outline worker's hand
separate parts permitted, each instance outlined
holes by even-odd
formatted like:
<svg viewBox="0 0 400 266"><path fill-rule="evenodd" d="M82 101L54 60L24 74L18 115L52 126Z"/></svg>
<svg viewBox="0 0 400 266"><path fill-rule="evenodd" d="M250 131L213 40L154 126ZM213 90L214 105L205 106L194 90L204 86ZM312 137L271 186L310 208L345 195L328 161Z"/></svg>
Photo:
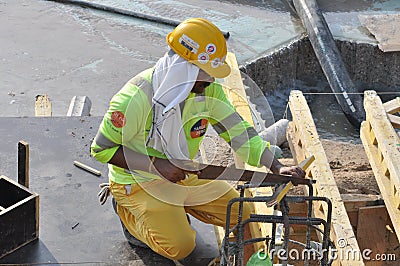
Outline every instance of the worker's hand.
<svg viewBox="0 0 400 266"><path fill-rule="evenodd" d="M290 175L294 177L304 178L306 174L306 173L301 167L297 166L284 166L279 169L279 174L286 175Z"/></svg>
<svg viewBox="0 0 400 266"><path fill-rule="evenodd" d="M155 173L155 171L164 178L170 181L175 183L182 180L186 178L186 173L193 173L198 175L199 173L198 171L192 172L183 170L172 163L169 160L165 159L156 158L153 164L153 168Z"/></svg>

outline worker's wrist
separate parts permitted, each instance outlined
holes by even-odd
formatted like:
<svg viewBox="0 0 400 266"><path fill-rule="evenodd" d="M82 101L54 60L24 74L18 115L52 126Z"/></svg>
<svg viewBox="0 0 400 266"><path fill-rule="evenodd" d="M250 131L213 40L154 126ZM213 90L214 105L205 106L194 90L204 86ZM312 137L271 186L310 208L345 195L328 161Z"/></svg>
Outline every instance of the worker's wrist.
<svg viewBox="0 0 400 266"><path fill-rule="evenodd" d="M274 159L271 165L270 169L274 174L278 174L280 173L280 169L285 166L278 161L279 160Z"/></svg>

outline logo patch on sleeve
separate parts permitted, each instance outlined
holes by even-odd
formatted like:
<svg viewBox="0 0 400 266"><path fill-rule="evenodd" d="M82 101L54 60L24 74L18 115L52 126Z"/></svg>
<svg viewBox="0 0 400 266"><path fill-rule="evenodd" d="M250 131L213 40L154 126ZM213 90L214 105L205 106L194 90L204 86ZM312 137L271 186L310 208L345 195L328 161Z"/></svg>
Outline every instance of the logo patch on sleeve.
<svg viewBox="0 0 400 266"><path fill-rule="evenodd" d="M200 119L195 123L191 129L191 130L190 134L191 138L197 138L203 136L205 133L207 128L208 120L206 119Z"/></svg>
<svg viewBox="0 0 400 266"><path fill-rule="evenodd" d="M111 115L111 121L113 125L117 128L121 128L125 125L126 121L126 119L123 113L119 111L113 111Z"/></svg>

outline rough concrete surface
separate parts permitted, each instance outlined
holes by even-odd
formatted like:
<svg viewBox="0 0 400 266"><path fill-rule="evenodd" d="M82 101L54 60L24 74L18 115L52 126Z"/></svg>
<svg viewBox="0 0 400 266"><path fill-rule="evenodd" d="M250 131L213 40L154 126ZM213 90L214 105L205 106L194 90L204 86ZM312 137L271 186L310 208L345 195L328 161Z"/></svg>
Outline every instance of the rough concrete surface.
<svg viewBox="0 0 400 266"><path fill-rule="evenodd" d="M107 166L98 162L90 156L89 149L90 144L97 131L101 117L96 117L8 118L1 117L0 134L8 141L2 142L0 156L0 173L14 180L17 178L17 144L19 140L25 140L29 145L30 158L29 162L30 190L39 194L39 239L0 259L0 265L15 264L40 265L45 264L56 265L60 264L109 265L175 265L175 263L147 249L131 247L124 237L119 220L111 205L111 197L104 205L100 205L97 196L100 183L108 182L107 171ZM96 176L77 167L72 163L76 160L102 172L102 176Z"/></svg>
<svg viewBox="0 0 400 266"><path fill-rule="evenodd" d="M110 98L117 91L134 75L146 68L152 66L161 55L167 50L165 37L173 28L169 26L76 6L41 0L24 0L20 1L2 0L0 4L0 34L2 40L0 44L1 76L0 103L3 107L0 116L34 116L34 99L37 94L48 94L53 104L53 116L64 116L67 112L70 100L76 95L87 95L92 101L92 114L101 115L105 112ZM164 15L168 12L176 21L195 16L199 16L211 19L224 30L231 32L230 46L237 51L237 55L250 57L262 53L265 49L264 45L276 45L286 40L286 36L295 34L295 28L290 21L288 12L276 14L260 10L256 7L234 6L216 1L181 3L177 1L169 5L146 3L153 12ZM279 37L275 29L270 29L273 22L287 28L285 38ZM246 41L236 35L249 31L250 26L254 31L246 36ZM272 37L266 40L259 38L261 33L268 31Z"/></svg>
<svg viewBox="0 0 400 266"><path fill-rule="evenodd" d="M92 115L102 115L107 108L109 99L128 80L134 75L145 68L152 66L166 50L165 35L172 30L170 26L77 6L42 0L0 0L0 71L1 75L0 90L0 103L3 107L0 116L34 116L34 97L39 94L48 94L53 104L53 116L64 116L67 112L69 104L73 96L86 95L92 100ZM226 1L213 0L205 1L186 0L176 1L148 1L144 0L126 1L99 0L97 2L179 21L191 17L204 17L210 19L223 30L232 33L228 43L229 49L236 54L239 64L246 67L246 72L262 87L275 88L289 80L286 75L300 77L290 70L302 72L300 68L286 62L294 62L293 55L299 50L289 51L289 57L285 59L286 51L281 51L275 55L274 51L291 41L305 43L300 37L304 33L304 29L298 19L291 12L285 1L250 1L246 0ZM332 5L331 1L319 1L322 10L326 10L325 16L333 35L340 39L355 39L363 42L376 44L375 40L359 23L357 15L383 12L394 12L400 8L398 4L388 1L375 2L371 0L364 1L356 5L350 1L341 1L336 5ZM312 50L306 47L304 53L300 53L296 62L318 69L316 61L299 60L304 56L313 58ZM250 72L254 64L253 59L262 57L257 66L260 71ZM391 61L397 60L398 56L389 55ZM356 53L365 54L362 49ZM302 47L296 43L293 47ZM391 73L397 73L395 68Z"/></svg>

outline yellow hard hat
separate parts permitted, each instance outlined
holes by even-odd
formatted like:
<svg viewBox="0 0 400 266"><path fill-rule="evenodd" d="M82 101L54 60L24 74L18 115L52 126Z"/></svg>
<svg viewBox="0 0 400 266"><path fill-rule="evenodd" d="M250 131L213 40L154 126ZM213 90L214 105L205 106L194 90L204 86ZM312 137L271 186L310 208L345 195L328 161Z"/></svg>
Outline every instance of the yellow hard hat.
<svg viewBox="0 0 400 266"><path fill-rule="evenodd" d="M207 20L202 18L191 18L182 22L166 37L168 45L170 46L172 50L188 61L194 64L206 72L211 76L217 78L224 78L230 74L230 68L225 61L227 52L227 48L225 39L222 33L214 24Z"/></svg>

